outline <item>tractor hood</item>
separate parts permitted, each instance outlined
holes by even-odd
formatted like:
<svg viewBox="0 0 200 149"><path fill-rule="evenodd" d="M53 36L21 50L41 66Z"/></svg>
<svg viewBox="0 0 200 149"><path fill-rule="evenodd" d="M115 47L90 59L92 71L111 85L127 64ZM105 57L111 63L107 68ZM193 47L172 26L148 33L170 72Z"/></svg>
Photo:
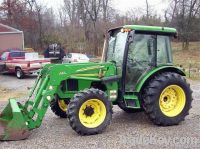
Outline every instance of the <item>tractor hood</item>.
<svg viewBox="0 0 200 149"><path fill-rule="evenodd" d="M58 85L63 78L69 79L70 78L84 79L91 80L99 80L104 77L112 76L116 75L116 65L113 63L72 63L70 64L49 64L45 65L41 73L42 76L49 75L51 80L56 84L53 85Z"/></svg>

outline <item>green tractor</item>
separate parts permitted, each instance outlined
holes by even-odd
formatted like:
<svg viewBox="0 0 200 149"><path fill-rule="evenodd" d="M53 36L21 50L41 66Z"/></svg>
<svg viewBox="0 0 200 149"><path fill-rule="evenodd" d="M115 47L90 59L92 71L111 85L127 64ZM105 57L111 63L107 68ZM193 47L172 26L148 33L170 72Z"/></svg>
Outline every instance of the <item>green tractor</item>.
<svg viewBox="0 0 200 149"><path fill-rule="evenodd" d="M0 115L0 140L18 140L27 138L30 134L30 130L40 127L44 116L49 106L56 115L62 118L68 118L70 125L74 131L81 135L91 135L101 133L111 123L112 115L112 106L117 105L126 112L130 113L144 110L153 123L157 125L166 126L175 125L183 121L186 115L188 115L192 100L192 92L189 85L186 81L184 72L180 69L174 66L172 62L171 43L171 38L178 36L175 28L134 25L125 25L125 26L109 30L105 41L101 63L53 64L49 64L44 66L39 75L30 93L28 100L23 104L19 103L14 99L9 99L9 103Z"/></svg>

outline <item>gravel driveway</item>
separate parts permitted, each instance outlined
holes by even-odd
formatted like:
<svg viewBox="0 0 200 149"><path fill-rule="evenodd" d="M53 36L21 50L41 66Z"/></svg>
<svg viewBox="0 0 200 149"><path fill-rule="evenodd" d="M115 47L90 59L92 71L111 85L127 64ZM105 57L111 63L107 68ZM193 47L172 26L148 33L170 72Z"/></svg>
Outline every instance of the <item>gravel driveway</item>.
<svg viewBox="0 0 200 149"><path fill-rule="evenodd" d="M55 116L49 109L44 119L41 127L32 131L32 135L28 139L19 141L0 142L0 148L17 148L15 149L24 148L58 148L75 148L73 149L82 148L113 148L111 149L117 148L121 149L128 148L159 148L163 147L168 148L199 148L200 146L200 82L190 81L192 88L194 92L193 95L194 99L193 103L193 107L190 112L190 115L186 117L185 121L180 124L180 125L168 127L159 127L152 124L148 119L146 115L142 112L134 114L128 114L122 111L116 106L114 106L114 110L113 119L111 125L101 134L90 136L80 136L75 133L71 128L68 123L67 119L61 119ZM0 88L7 88L10 90L24 91L33 84L35 79L34 77L30 77L23 80L19 80L12 76L0 76ZM1 101L0 104L1 110L7 102L5 101Z"/></svg>

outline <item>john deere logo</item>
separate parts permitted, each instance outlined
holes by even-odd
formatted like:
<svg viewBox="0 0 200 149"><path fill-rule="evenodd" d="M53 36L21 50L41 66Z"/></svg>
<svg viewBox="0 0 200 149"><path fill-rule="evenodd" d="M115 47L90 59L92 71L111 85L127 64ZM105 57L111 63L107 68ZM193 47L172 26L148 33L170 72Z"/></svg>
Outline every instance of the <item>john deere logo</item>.
<svg viewBox="0 0 200 149"><path fill-rule="evenodd" d="M60 72L59 75L64 75L68 73L65 72Z"/></svg>

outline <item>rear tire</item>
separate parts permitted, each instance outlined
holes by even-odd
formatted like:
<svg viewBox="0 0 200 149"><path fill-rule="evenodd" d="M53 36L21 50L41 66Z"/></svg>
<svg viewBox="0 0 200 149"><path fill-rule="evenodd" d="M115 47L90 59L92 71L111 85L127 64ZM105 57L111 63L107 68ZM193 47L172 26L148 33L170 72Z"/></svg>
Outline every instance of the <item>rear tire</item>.
<svg viewBox="0 0 200 149"><path fill-rule="evenodd" d="M15 73L16 73L16 77L19 79L23 79L24 77L24 73L21 68L16 68Z"/></svg>
<svg viewBox="0 0 200 149"><path fill-rule="evenodd" d="M70 125L74 131L81 135L90 135L97 134L103 132L106 128L111 122L112 116L112 106L111 101L109 101L106 95L103 91L96 89L92 88L87 90L86 90L79 93L75 95L73 100L69 103L68 110L68 116Z"/></svg>
<svg viewBox="0 0 200 149"><path fill-rule="evenodd" d="M150 119L154 124L158 125L167 126L179 124L180 122L184 120L185 116L187 116L191 107L192 97L192 92L190 88L190 86L186 81L184 77L176 73L169 72L165 72L158 75L153 78L146 87L144 91L143 106L144 109Z"/></svg>

